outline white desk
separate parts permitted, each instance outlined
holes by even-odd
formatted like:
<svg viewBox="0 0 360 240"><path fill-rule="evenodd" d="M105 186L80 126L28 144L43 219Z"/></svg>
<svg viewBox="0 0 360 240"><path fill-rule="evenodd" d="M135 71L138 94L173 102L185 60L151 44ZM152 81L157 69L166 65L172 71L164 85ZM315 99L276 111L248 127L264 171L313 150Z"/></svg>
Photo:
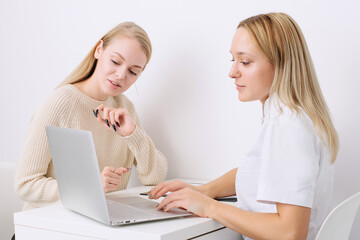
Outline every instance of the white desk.
<svg viewBox="0 0 360 240"><path fill-rule="evenodd" d="M128 239L165 240L188 239L204 240L209 239L242 239L240 235L211 219L191 216L181 218L142 223L116 227L110 227L67 209L58 204L46 207L15 213L14 217L15 231L17 240L40 239L62 240L67 239L73 240L108 239ZM139 193L149 190L151 187L142 186L117 192L111 194L122 195L134 195L139 196Z"/></svg>

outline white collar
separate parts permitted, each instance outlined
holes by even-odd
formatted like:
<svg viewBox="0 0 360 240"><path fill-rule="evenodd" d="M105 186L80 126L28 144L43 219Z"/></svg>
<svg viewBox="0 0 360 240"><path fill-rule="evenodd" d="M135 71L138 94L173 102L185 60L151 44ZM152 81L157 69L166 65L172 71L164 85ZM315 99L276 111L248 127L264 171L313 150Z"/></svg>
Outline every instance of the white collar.
<svg viewBox="0 0 360 240"><path fill-rule="evenodd" d="M283 105L279 100L277 101L275 97L268 97L264 103L263 105L262 114L262 123L264 123L264 122L274 118L280 114L281 112L282 105Z"/></svg>

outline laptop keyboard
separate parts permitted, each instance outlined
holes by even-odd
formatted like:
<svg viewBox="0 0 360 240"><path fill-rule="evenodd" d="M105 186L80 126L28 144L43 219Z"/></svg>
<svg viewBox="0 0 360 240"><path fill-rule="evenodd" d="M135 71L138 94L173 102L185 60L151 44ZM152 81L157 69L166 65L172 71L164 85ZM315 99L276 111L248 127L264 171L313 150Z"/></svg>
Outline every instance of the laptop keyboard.
<svg viewBox="0 0 360 240"><path fill-rule="evenodd" d="M108 199L106 199L109 213L111 220L118 220L147 219L153 216L153 215L147 212L137 209L125 204L119 203L119 202Z"/></svg>
<svg viewBox="0 0 360 240"><path fill-rule="evenodd" d="M150 200L132 196L126 197L115 197L111 196L106 199L109 213L111 221L119 223L124 223L137 222L147 220L170 218L178 216L190 215L191 213L181 209L173 209L168 212L161 211L157 210L158 203Z"/></svg>

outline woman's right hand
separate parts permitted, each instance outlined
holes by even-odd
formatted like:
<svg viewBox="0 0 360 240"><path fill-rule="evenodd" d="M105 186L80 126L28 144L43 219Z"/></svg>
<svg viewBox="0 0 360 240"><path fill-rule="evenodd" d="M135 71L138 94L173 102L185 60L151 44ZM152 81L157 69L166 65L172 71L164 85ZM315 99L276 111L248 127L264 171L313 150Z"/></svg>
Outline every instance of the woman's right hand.
<svg viewBox="0 0 360 240"><path fill-rule="evenodd" d="M101 173L101 177L103 185L104 191L105 193L116 190L117 188L121 183L122 175L130 170L122 167L118 168L107 166L106 166Z"/></svg>
<svg viewBox="0 0 360 240"><path fill-rule="evenodd" d="M189 188L195 190L195 191L199 191L197 187L181 181L179 180L173 180L175 181L167 182L163 182L159 184L153 188L151 190L148 194L148 197L151 199L157 199L159 198L168 192L174 192L185 188Z"/></svg>

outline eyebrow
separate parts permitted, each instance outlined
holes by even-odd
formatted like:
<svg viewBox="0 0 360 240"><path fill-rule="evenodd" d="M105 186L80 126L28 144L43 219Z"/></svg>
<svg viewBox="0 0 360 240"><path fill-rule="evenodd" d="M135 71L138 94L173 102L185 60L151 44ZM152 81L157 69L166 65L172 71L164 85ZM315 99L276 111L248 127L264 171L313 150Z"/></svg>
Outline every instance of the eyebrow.
<svg viewBox="0 0 360 240"><path fill-rule="evenodd" d="M249 53L241 51L239 52L234 53L238 56L241 55L248 55L252 57L255 57ZM230 49L230 52L232 55L231 51Z"/></svg>
<svg viewBox="0 0 360 240"><path fill-rule="evenodd" d="M124 61L125 61L125 59L121 54L117 52L112 52L117 55ZM134 65L130 67L140 68L142 71L143 69L144 68L138 65Z"/></svg>

